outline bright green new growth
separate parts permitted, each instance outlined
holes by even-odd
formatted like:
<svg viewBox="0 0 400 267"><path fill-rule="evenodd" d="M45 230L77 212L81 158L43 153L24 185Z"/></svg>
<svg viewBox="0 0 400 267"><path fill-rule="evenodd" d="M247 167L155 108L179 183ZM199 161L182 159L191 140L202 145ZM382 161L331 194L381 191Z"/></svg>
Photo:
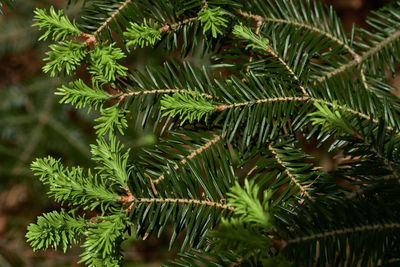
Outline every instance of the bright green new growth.
<svg viewBox="0 0 400 267"><path fill-rule="evenodd" d="M132 46L135 50L138 46L142 48L146 46L153 46L157 40L161 40L161 33L157 23L151 25L151 21L147 22L145 18L142 24L130 22L130 26L124 34L127 39L126 46Z"/></svg>
<svg viewBox="0 0 400 267"><path fill-rule="evenodd" d="M262 38L261 36L257 35L251 31L251 29L241 24L236 24L238 25L235 25L232 33L238 38L246 40L250 42L251 43L246 46L246 49L253 48L262 49L260 50L265 50L267 49L269 44L269 40L266 38Z"/></svg>
<svg viewBox="0 0 400 267"><path fill-rule="evenodd" d="M229 193L227 193L229 205L235 209L233 211L236 216L229 219L222 219L217 230L210 233L210 243L214 246L217 251L222 251L231 250L235 252L239 258L246 258L250 256L257 258L260 261L264 261L270 258L265 253L271 245L272 239L268 234L274 227L273 218L275 212L272 203L272 193L269 189L265 191L261 202L259 195L261 190L258 185L251 181L245 180L243 186L236 182L234 186L230 188Z"/></svg>
<svg viewBox="0 0 400 267"><path fill-rule="evenodd" d="M124 203L121 203L119 194L125 190L128 180L128 164L129 150L123 152L124 146L112 138L108 141L99 138L97 145L92 145L93 160L97 161L100 165L94 169L98 172L94 175L90 169L85 175L81 167L66 168L57 160L50 157L39 159L32 163L32 169L44 184L49 186L49 195L62 204L67 203L71 206L78 206L85 210L94 210L99 207L101 212L100 216L92 218L90 222L81 217L77 217L64 211L60 213L52 212L39 217L37 223L29 226L26 236L34 250L46 249L50 247L56 249L61 246L64 251L81 240L81 236L85 237L82 246L85 250L81 255L80 263L84 262L89 266L118 266L122 258L120 244L124 240L123 230L130 225L126 213L123 209Z"/></svg>
<svg viewBox="0 0 400 267"><path fill-rule="evenodd" d="M51 50L46 52L47 58L44 58L44 61L47 61L45 66L43 68L44 73L50 72L50 76L53 77L64 70L67 75L71 75L81 63L87 53L85 49L85 45L80 43L75 43L71 41L63 41L57 44L53 44L49 46Z"/></svg>
<svg viewBox="0 0 400 267"><path fill-rule="evenodd" d="M66 201L70 205L82 205L86 209L93 210L97 207L100 207L103 212L111 205L118 201L118 195L111 190L111 180L100 179L97 175L93 175L89 169L85 175L82 168L78 167L66 168L57 160L49 156L50 157L39 159L32 163L31 168L44 184L49 186L49 190L48 195L63 205Z"/></svg>
<svg viewBox="0 0 400 267"><path fill-rule="evenodd" d="M323 102L319 103L314 101L314 105L318 110L315 112L308 114L313 125L319 125L322 127L322 131L327 132L337 131L339 133L346 132L349 134L353 134L354 132L349 122L349 114L346 114L346 106L339 106L337 101L333 101L331 106L329 106Z"/></svg>
<svg viewBox="0 0 400 267"><path fill-rule="evenodd" d="M209 31L211 31L212 37L215 38L219 35L217 34L222 34L222 32L221 28L223 28L227 27L227 24L228 20L223 17L226 13L224 11L220 10L220 6L213 9L208 7L209 6L205 6L198 14L198 18L201 22L203 28L203 32L204 34L208 32Z"/></svg>
<svg viewBox="0 0 400 267"><path fill-rule="evenodd" d="M75 22L71 23L68 18L64 16L62 11L56 12L52 6L50 9L50 15L47 15L46 10L36 9L35 13L36 15L34 20L36 23L32 26L39 26L40 30L46 29L45 34L38 40L46 40L51 33L53 41L62 40L57 44L50 45L51 51L47 52L48 57L44 59L47 62L43 69L45 73L51 71L52 76L64 69L68 75L72 74L75 69L84 61L88 64L88 71L92 76L92 80L104 83L114 82L117 75L124 76L126 75L127 68L117 62L126 57L120 48L116 47L115 43L108 44L107 42L97 45L94 49L89 51L87 46L82 43L78 43L76 40L72 41L61 41L67 38L74 36L76 37L81 35L81 31L76 27Z"/></svg>
<svg viewBox="0 0 400 267"><path fill-rule="evenodd" d="M209 115L209 114L213 112L215 109L214 105L198 92L187 91L189 92L175 92L172 96L168 95L164 95L161 100L161 109L163 112L163 116L170 116L175 117L179 116L182 125L185 121L189 121L191 123L196 120L200 121L204 116L206 121Z"/></svg>
<svg viewBox="0 0 400 267"><path fill-rule="evenodd" d="M64 103L66 104L70 103L77 108L81 108L88 107L88 113L92 108L97 109L104 103L113 97L110 95L100 87L98 83L94 82L91 88L84 83L80 78L77 81L70 82L68 86L63 85L57 89L56 95L62 96L60 103Z"/></svg>
<svg viewBox="0 0 400 267"><path fill-rule="evenodd" d="M26 236L28 241L35 251L43 249L45 250L50 247L55 250L61 247L64 252L74 244L79 244L83 238L85 240L81 246L85 249L81 255L81 259L78 263L86 263L87 266L95 267L102 266L119 266L122 259L120 243L126 238L121 234L130 224L126 215L118 212L114 215L106 216L99 216L89 222L83 217L78 217L73 214L69 214L63 210L60 213L55 211L39 216L36 224L30 224Z"/></svg>
<svg viewBox="0 0 400 267"><path fill-rule="evenodd" d="M117 62L117 61L126 57L120 48L117 48L115 42L109 45L105 44L100 44L96 46L94 50L90 52L90 66L88 67L89 73L93 74L93 79L105 83L114 82L116 78L116 75L125 76L126 74L127 68Z"/></svg>
<svg viewBox="0 0 400 267"><path fill-rule="evenodd" d="M217 231L210 232L211 242L216 248L216 249L221 251L228 250L233 250L237 253L239 257L249 257L249 255L254 254L262 253L267 250L270 246L272 239L265 235L265 230L269 230L262 227L244 223L241 219L232 218L231 220L222 219L219 226Z"/></svg>
<svg viewBox="0 0 400 267"><path fill-rule="evenodd" d="M116 128L120 134L123 134L123 129L128 127L127 121L125 116L126 116L127 111L121 109L116 106L112 106L107 108L100 108L101 116L94 121L99 123L93 127L96 129L96 134L99 136L105 136L107 133L109 136L113 136Z"/></svg>
<svg viewBox="0 0 400 267"><path fill-rule="evenodd" d="M121 188L126 188L128 185L129 173L127 172L128 166L128 161L130 149L123 153L124 145L123 145L113 137L108 141L103 138L97 139L97 145L91 145L91 152L94 160L101 164L95 168L98 172L102 180L106 180L111 181L117 185Z"/></svg>
<svg viewBox="0 0 400 267"><path fill-rule="evenodd" d="M50 247L55 250L61 247L64 253L73 245L79 243L81 239L81 236L88 226L87 221L81 217L70 216L66 211L62 210L60 213L56 211L50 212L38 217L36 224L30 224L28 227L28 233L26 234L27 240L35 251L43 249L45 250Z"/></svg>
<svg viewBox="0 0 400 267"><path fill-rule="evenodd" d="M77 263L85 263L86 265L95 267L102 266L119 266L122 259L121 247L120 246L124 238L121 234L130 224L126 215L122 213L105 217L99 217L97 221L93 223L93 227L88 228L83 234L87 237L81 247L85 249L81 256L81 260Z"/></svg>
<svg viewBox="0 0 400 267"><path fill-rule="evenodd" d="M230 189L230 193L227 194L229 206L230 205L234 207L234 213L240 217L240 219L247 223L254 223L258 224L262 226L266 229L271 229L273 226L273 216L271 212L271 207L270 200L271 202L272 193L268 190L264 191L264 194L262 202L259 201L259 194L260 190L259 186L252 181L249 182L246 178L244 185L244 188L236 181L235 186Z"/></svg>
<svg viewBox="0 0 400 267"><path fill-rule="evenodd" d="M51 36L53 41L61 40L65 40L67 38L71 36L78 36L82 33L77 27L75 21L71 21L64 15L62 10L58 10L57 13L52 5L50 8L50 15L48 15L45 9L41 9L37 8L34 12L35 16L34 17L34 22L33 26L38 26L40 30L45 29L45 33L38 40L46 40Z"/></svg>

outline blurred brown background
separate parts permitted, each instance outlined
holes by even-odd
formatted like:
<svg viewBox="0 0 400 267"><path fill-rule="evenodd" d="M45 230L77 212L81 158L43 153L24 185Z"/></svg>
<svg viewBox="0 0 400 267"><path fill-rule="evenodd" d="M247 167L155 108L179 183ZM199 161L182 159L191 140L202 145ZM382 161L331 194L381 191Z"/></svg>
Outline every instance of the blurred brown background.
<svg viewBox="0 0 400 267"><path fill-rule="evenodd" d="M42 60L47 44L37 42L37 29L31 27L34 7L48 7L53 4L56 8L65 8L67 0L48 1L40 0L17 0L17 6L12 10L5 8L5 16L0 16L0 186L0 267L17 266L75 266L80 252L78 247L65 254L51 251L34 253L25 241L26 226L35 221L38 215L60 207L48 199L44 188L29 170L29 163L36 158L50 154L56 157L62 157L66 165L75 165L90 166L88 144L95 142L92 127L93 116L83 111L76 111L71 106L57 104L58 98L53 95L55 88L65 81L50 78L42 73ZM125 266L158 266L169 257L165 241L153 238L145 242L135 241L127 242L125 250L126 262ZM364 22L371 10L375 10L389 1L379 0L325 0L325 2L332 5L341 17L346 30L349 31L354 23L358 26L367 27ZM79 7L74 5L65 12L72 16L76 15ZM140 64L140 55L134 59L134 64ZM137 133L131 133L131 138L138 138ZM400 80L393 80L394 85L400 84Z"/></svg>

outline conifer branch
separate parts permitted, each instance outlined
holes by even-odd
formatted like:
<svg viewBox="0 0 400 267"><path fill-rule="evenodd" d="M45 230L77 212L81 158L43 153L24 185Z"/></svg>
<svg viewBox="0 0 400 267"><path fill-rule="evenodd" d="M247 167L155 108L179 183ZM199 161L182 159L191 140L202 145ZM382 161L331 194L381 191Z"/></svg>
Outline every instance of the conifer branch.
<svg viewBox="0 0 400 267"><path fill-rule="evenodd" d="M199 93L185 89L157 89L153 90L137 91L127 93L123 93L115 95L115 96L118 100L120 103L123 99L128 98L132 96L146 95L151 94L157 94L186 93L190 93L188 94L194 93L198 94L204 97L209 99L216 98L216 97L209 94L203 93Z"/></svg>
<svg viewBox="0 0 400 267"><path fill-rule="evenodd" d="M348 45L341 40L329 33L324 30L309 24L301 23L294 21L276 18L268 18L257 15L256 15L241 11L238 11L238 14L244 17L252 18L256 21L263 21L267 22L278 23L289 24L300 28L304 28L316 33L320 34L330 39L338 44L342 46L351 54L354 59L358 59L360 56Z"/></svg>
<svg viewBox="0 0 400 267"><path fill-rule="evenodd" d="M300 28L304 28L316 33L320 34L330 39L340 45L346 50L350 53L354 61L359 62L361 61L361 56L353 49L347 44L338 38L320 28L307 24L283 19L275 18L268 18L257 15L251 14L244 12L240 11L237 13L244 17L248 17L254 19L257 23L257 29L260 23L260 27L262 22L267 22L278 23L289 24ZM360 69L360 73L364 87L368 90L370 89L366 80L365 74L363 69ZM250 67L248 65L248 70Z"/></svg>
<svg viewBox="0 0 400 267"><path fill-rule="evenodd" d="M363 143L369 147L370 147L371 151L377 156L390 171L392 174L394 179L397 179L400 183L400 179L399 172L398 168L394 167L395 164L396 163L386 158L385 155L384 155L374 147L373 147L371 143L366 140L362 135L354 130L354 132L353 136L360 140ZM399 132L395 135L400 136Z"/></svg>
<svg viewBox="0 0 400 267"><path fill-rule="evenodd" d="M196 17L194 17L188 18L182 21L180 21L176 23L170 24L170 26L169 24L170 28L174 29L179 26L181 26L188 23L195 21L199 20L198 19L197 15Z"/></svg>
<svg viewBox="0 0 400 267"><path fill-rule="evenodd" d="M364 70L361 66L360 71L361 80L363 85L366 90L371 90L367 82L366 76L365 75Z"/></svg>
<svg viewBox="0 0 400 267"><path fill-rule="evenodd" d="M316 81L320 82L324 82L323 81L341 73L349 69L357 66L361 64L368 59L378 53L383 49L389 44L400 37L400 30L398 30L380 42L375 46L366 52L362 54L360 58L355 58L347 63L333 70L325 75L321 77Z"/></svg>
<svg viewBox="0 0 400 267"><path fill-rule="evenodd" d="M394 162L390 161L365 138L362 133L358 132L351 124L346 112L345 114L346 107L339 107L336 101L329 106L325 103L314 102L315 107L317 107L318 111L308 114L311 118L312 124L322 126L322 131L328 132L333 130L336 131L343 131L359 140L368 147L370 147L371 151L380 159L381 159L383 163L393 174L396 179L400 178L397 170L393 167ZM331 107L332 109L328 108Z"/></svg>
<svg viewBox="0 0 400 267"><path fill-rule="evenodd" d="M239 37L245 39L251 43L245 48L250 47L252 47L263 50L270 54L278 60L288 71L296 81L297 82L299 87L304 95L309 95L304 87L300 82L299 78L292 69L284 60L282 57L281 57L274 51L268 46L269 40L265 38L262 38L252 32L249 28L245 27L242 25L236 25L234 28L233 33Z"/></svg>
<svg viewBox="0 0 400 267"><path fill-rule="evenodd" d="M93 34L94 37L96 38L101 31L117 16L118 16L121 11L125 8L127 7L127 5L133 0L128 0L124 1L119 8L110 15L104 22Z"/></svg>
<svg viewBox="0 0 400 267"><path fill-rule="evenodd" d="M33 26L38 26L39 30L46 29L46 32L38 40L47 40L47 38L51 36L53 40L64 40L71 36L79 36L80 32L76 25L75 21L71 21L64 15L62 10L58 10L57 13L52 5L49 11L50 15L47 15L46 9L41 9L37 8L34 12L35 16L34 17L34 22Z"/></svg>
<svg viewBox="0 0 400 267"><path fill-rule="evenodd" d="M382 181L393 176L398 180L398 104L389 100L390 85L373 75L389 62L393 72L399 59L396 45L400 36L398 10L391 5L366 22L376 31L361 30L348 36L335 12L321 4L294 0L277 0L273 2L255 0L248 3L232 0L217 1L197 0L181 2L114 0L107 3L94 1L85 6L82 28L89 29L92 34L82 32L61 12L37 10L35 20L40 29L46 31L40 38L58 42L48 54L46 71L59 76L61 71L71 76L83 62L91 78L91 87L78 79L58 89L57 94L62 96L61 102L100 110L101 116L94 127L98 135L97 144L91 146L96 173L77 167L64 167L59 160L50 157L33 161L32 168L56 201L82 209L101 209L102 214L89 221L61 214L43 217L35 226L30 226L29 240L35 249L53 246L67 248L80 241L74 237L85 236L80 262L92 266L119 266L123 258L120 245L133 222L137 236L146 238L157 230L160 235L168 222L174 221L174 231L170 239L171 248L182 231L187 232L181 248L197 247L200 254L215 249L214 257L186 254L183 266L204 259L226 267L231 262L278 266L293 261L293 265L308 265L316 254L315 264L337 266L342 256L348 266L356 262L377 262L380 256L385 262L394 256L381 244L374 244L368 256L363 247L345 244L354 236L366 241L372 237L395 245L400 227L392 208L398 206L396 180ZM115 35L123 39L126 46L140 47L158 44L170 51L182 48L180 57L195 53L199 43L203 53L215 60L210 69L195 67L186 62L182 65L174 63L132 74L119 61L127 56L113 41ZM329 149L341 149L352 161L336 172L346 177L355 177L348 183L366 191L360 198L346 198L347 191L336 185L331 176L308 162L309 156L296 140L298 131L321 142L332 140ZM160 143L141 151L134 162L129 158L130 152L115 136L118 130L122 135L129 124L152 130L152 135L161 137ZM353 96L353 70L359 79L358 84L364 86L357 97ZM36 132L53 121L47 114L41 114ZM250 48L241 71L232 62L243 64L242 50ZM211 238L221 238L221 244L231 243L220 251ZM349 214L349 220L341 222L334 220L341 214ZM219 235L210 236L206 233L212 229L223 229ZM213 72L214 68L226 68L226 75ZM55 123L53 129L62 134L63 128ZM247 174L244 185L237 180ZM281 244L274 242L274 234L287 238L276 238ZM68 142L73 142L73 136L64 135ZM129 123L125 114L132 110ZM315 87L308 83L307 78L313 79ZM224 149L226 134L229 150ZM231 45L235 37L240 43ZM335 75L343 79L327 79ZM332 250L331 238L336 241ZM103 38L110 40L96 44ZM79 143L73 147L83 149ZM394 188L381 190L388 185Z"/></svg>
<svg viewBox="0 0 400 267"><path fill-rule="evenodd" d="M202 10L198 13L198 18L201 22L203 29L203 34L204 34L209 31L211 31L212 37L215 38L219 35L217 34L222 34L222 32L221 28L226 27L227 27L227 24L228 20L224 18L225 12L220 10L220 6L213 9L209 8L207 4L205 4Z"/></svg>
<svg viewBox="0 0 400 267"><path fill-rule="evenodd" d="M149 45L154 46L155 42L161 40L161 33L158 28L158 24L156 22L153 26L150 19L148 23L145 18L143 23L139 25L139 24L130 22L130 27L125 33L124 31L124 35L128 40L125 46L131 46L131 44L135 50L139 46L142 48Z"/></svg>
<svg viewBox="0 0 400 267"><path fill-rule="evenodd" d="M314 202L315 201L311 196L306 189L306 187L302 186L300 183L295 177L289 170L287 166L285 164L280 158L275 150L272 146L273 145L269 144L268 148L272 153L278 164L282 166L284 168L285 172L291 180L301 192L302 195L304 195L310 200Z"/></svg>
<svg viewBox="0 0 400 267"><path fill-rule="evenodd" d="M211 201L207 200L189 199L179 198L138 198L134 197L130 192L127 196L121 196L119 201L125 204L130 204L126 210L129 212L133 207L135 204L140 203L169 203L190 204L214 207L227 210L233 211L235 209L234 208L226 204Z"/></svg>
<svg viewBox="0 0 400 267"><path fill-rule="evenodd" d="M271 102L275 102L294 101L309 101L314 99L308 96L303 96L301 97L278 97L272 98L260 99L253 101L249 101L238 103L227 105L221 105L215 106L215 111L218 112L225 111L223 110L239 107L249 106L249 105L266 103Z"/></svg>
<svg viewBox="0 0 400 267"><path fill-rule="evenodd" d="M293 101L306 102L310 101L312 102L323 103L333 108L334 103L328 101L323 99L318 99L313 97L307 96L303 96L301 97L280 97L272 98L260 99L253 101L249 101L238 103L227 105L219 105L215 106L215 112L220 112L229 109L239 107L249 106L249 105L266 103L273 102ZM371 119L371 116L348 107L340 106L342 105L337 105L340 109L344 109L345 111L358 116L364 119L369 120ZM390 126L386 126L386 129L390 131L395 130ZM372 121L377 124L379 120L372 118ZM400 136L400 133L395 134Z"/></svg>
<svg viewBox="0 0 400 267"><path fill-rule="evenodd" d="M163 112L163 116L170 116L175 117L179 115L181 122L181 126L185 121L189 121L191 123L195 120L199 120L205 116L206 121L210 113L214 111L214 106L206 98L195 92L189 93L186 92L182 93L173 94L172 96L168 95L164 95L161 100L161 109Z"/></svg>
<svg viewBox="0 0 400 267"><path fill-rule="evenodd" d="M331 231L314 234L307 236L300 237L293 239L288 240L287 243L288 245L314 240L322 239L334 236L341 235L353 234L358 232L377 231L384 231L387 229L395 229L400 228L400 223L388 223L386 224L379 224L369 225L359 226L352 228L347 228L339 229Z"/></svg>
<svg viewBox="0 0 400 267"><path fill-rule="evenodd" d="M301 83L299 79L299 78L285 61L274 51L270 48L269 47L266 51L269 53L281 62L281 63L289 72L298 83L298 85L304 95L309 95L304 87Z"/></svg>
<svg viewBox="0 0 400 267"><path fill-rule="evenodd" d="M175 30L178 27L187 24L191 22L199 20L198 19L197 15L196 17L193 17L185 19L182 21L177 22L172 24L166 23L160 29L161 33L166 34L170 32L171 30Z"/></svg>
<svg viewBox="0 0 400 267"><path fill-rule="evenodd" d="M206 206L216 207L222 209L230 210L234 210L234 208L226 204L224 204L207 200L188 199L176 198L138 198L137 200L136 198L136 203L155 203L153 202L160 203L173 203L188 204L192 204Z"/></svg>
<svg viewBox="0 0 400 267"><path fill-rule="evenodd" d="M177 170L181 167L179 166L185 165L188 161L193 159L209 148L216 143L221 140L222 136L218 135L212 139L208 141L208 142L192 151L192 153L186 157L179 161L179 165L177 164L175 164L171 167L175 170ZM163 174L156 179L152 180L153 183L156 184L158 183L165 178L164 174ZM167 169L166 173L168 174L170 173Z"/></svg>

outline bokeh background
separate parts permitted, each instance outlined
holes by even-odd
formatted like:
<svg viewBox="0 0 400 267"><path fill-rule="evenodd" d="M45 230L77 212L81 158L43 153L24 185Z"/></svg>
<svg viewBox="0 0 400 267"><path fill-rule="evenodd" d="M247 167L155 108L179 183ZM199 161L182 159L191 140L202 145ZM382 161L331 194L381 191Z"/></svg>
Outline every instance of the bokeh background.
<svg viewBox="0 0 400 267"><path fill-rule="evenodd" d="M58 8L65 8L67 0L17 0L14 8L2 8L6 15L0 17L0 267L19 266L76 266L80 250L78 246L66 254L50 251L34 253L25 240L26 228L29 223L36 221L36 217L44 212L59 209L59 205L47 197L45 189L28 167L35 158L50 155L62 159L66 165L79 165L85 167L91 167L89 148L89 144L94 143L95 135L92 127L93 119L97 116L93 112L89 114L84 110L75 110L72 106L58 104L59 97L53 94L56 88L67 81L60 78L51 78L42 72L42 62L48 43L44 42L37 42L39 31L31 26L34 7L47 8L52 5ZM151 238L145 242L133 239L125 244L125 266L158 266L177 252L168 253L166 239ZM380 0L325 0L326 4L331 4L341 17L347 32L351 29L353 23L361 27L369 27L364 23L365 18L388 1ZM150 61L161 60L160 52L155 54L148 49L143 49L128 58L127 65L141 69ZM125 139L133 146L139 146L151 142L152 137L134 128L126 134ZM308 151L319 159L328 170L335 164L323 150L317 150L311 145ZM79 5L71 5L65 13L73 17L78 16ZM398 88L399 81L392 78L392 84Z"/></svg>

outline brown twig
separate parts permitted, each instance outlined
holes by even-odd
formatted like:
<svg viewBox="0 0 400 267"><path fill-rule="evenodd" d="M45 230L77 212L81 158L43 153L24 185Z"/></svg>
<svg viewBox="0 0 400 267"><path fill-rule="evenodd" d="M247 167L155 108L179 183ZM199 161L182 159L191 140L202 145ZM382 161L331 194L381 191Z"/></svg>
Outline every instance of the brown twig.
<svg viewBox="0 0 400 267"><path fill-rule="evenodd" d="M129 212L131 211L135 203L172 203L189 204L202 205L206 206L215 207L232 211L235 209L233 207L219 202L215 202L208 200L187 199L177 198L138 198L134 197L128 187L124 190L126 191L126 196L120 196L120 197L119 201L124 204L129 204L127 208L125 209L128 213Z"/></svg>
<svg viewBox="0 0 400 267"><path fill-rule="evenodd" d="M180 93L196 93L198 92L182 89L171 89L167 88L169 89L158 89L152 90L138 91L126 93L120 93L114 96L117 97L117 101L118 103L122 101L124 99L133 96L143 95L154 94L161 94ZM206 98L210 99L214 98L218 99L216 97L209 94L204 93L200 93L200 95Z"/></svg>

